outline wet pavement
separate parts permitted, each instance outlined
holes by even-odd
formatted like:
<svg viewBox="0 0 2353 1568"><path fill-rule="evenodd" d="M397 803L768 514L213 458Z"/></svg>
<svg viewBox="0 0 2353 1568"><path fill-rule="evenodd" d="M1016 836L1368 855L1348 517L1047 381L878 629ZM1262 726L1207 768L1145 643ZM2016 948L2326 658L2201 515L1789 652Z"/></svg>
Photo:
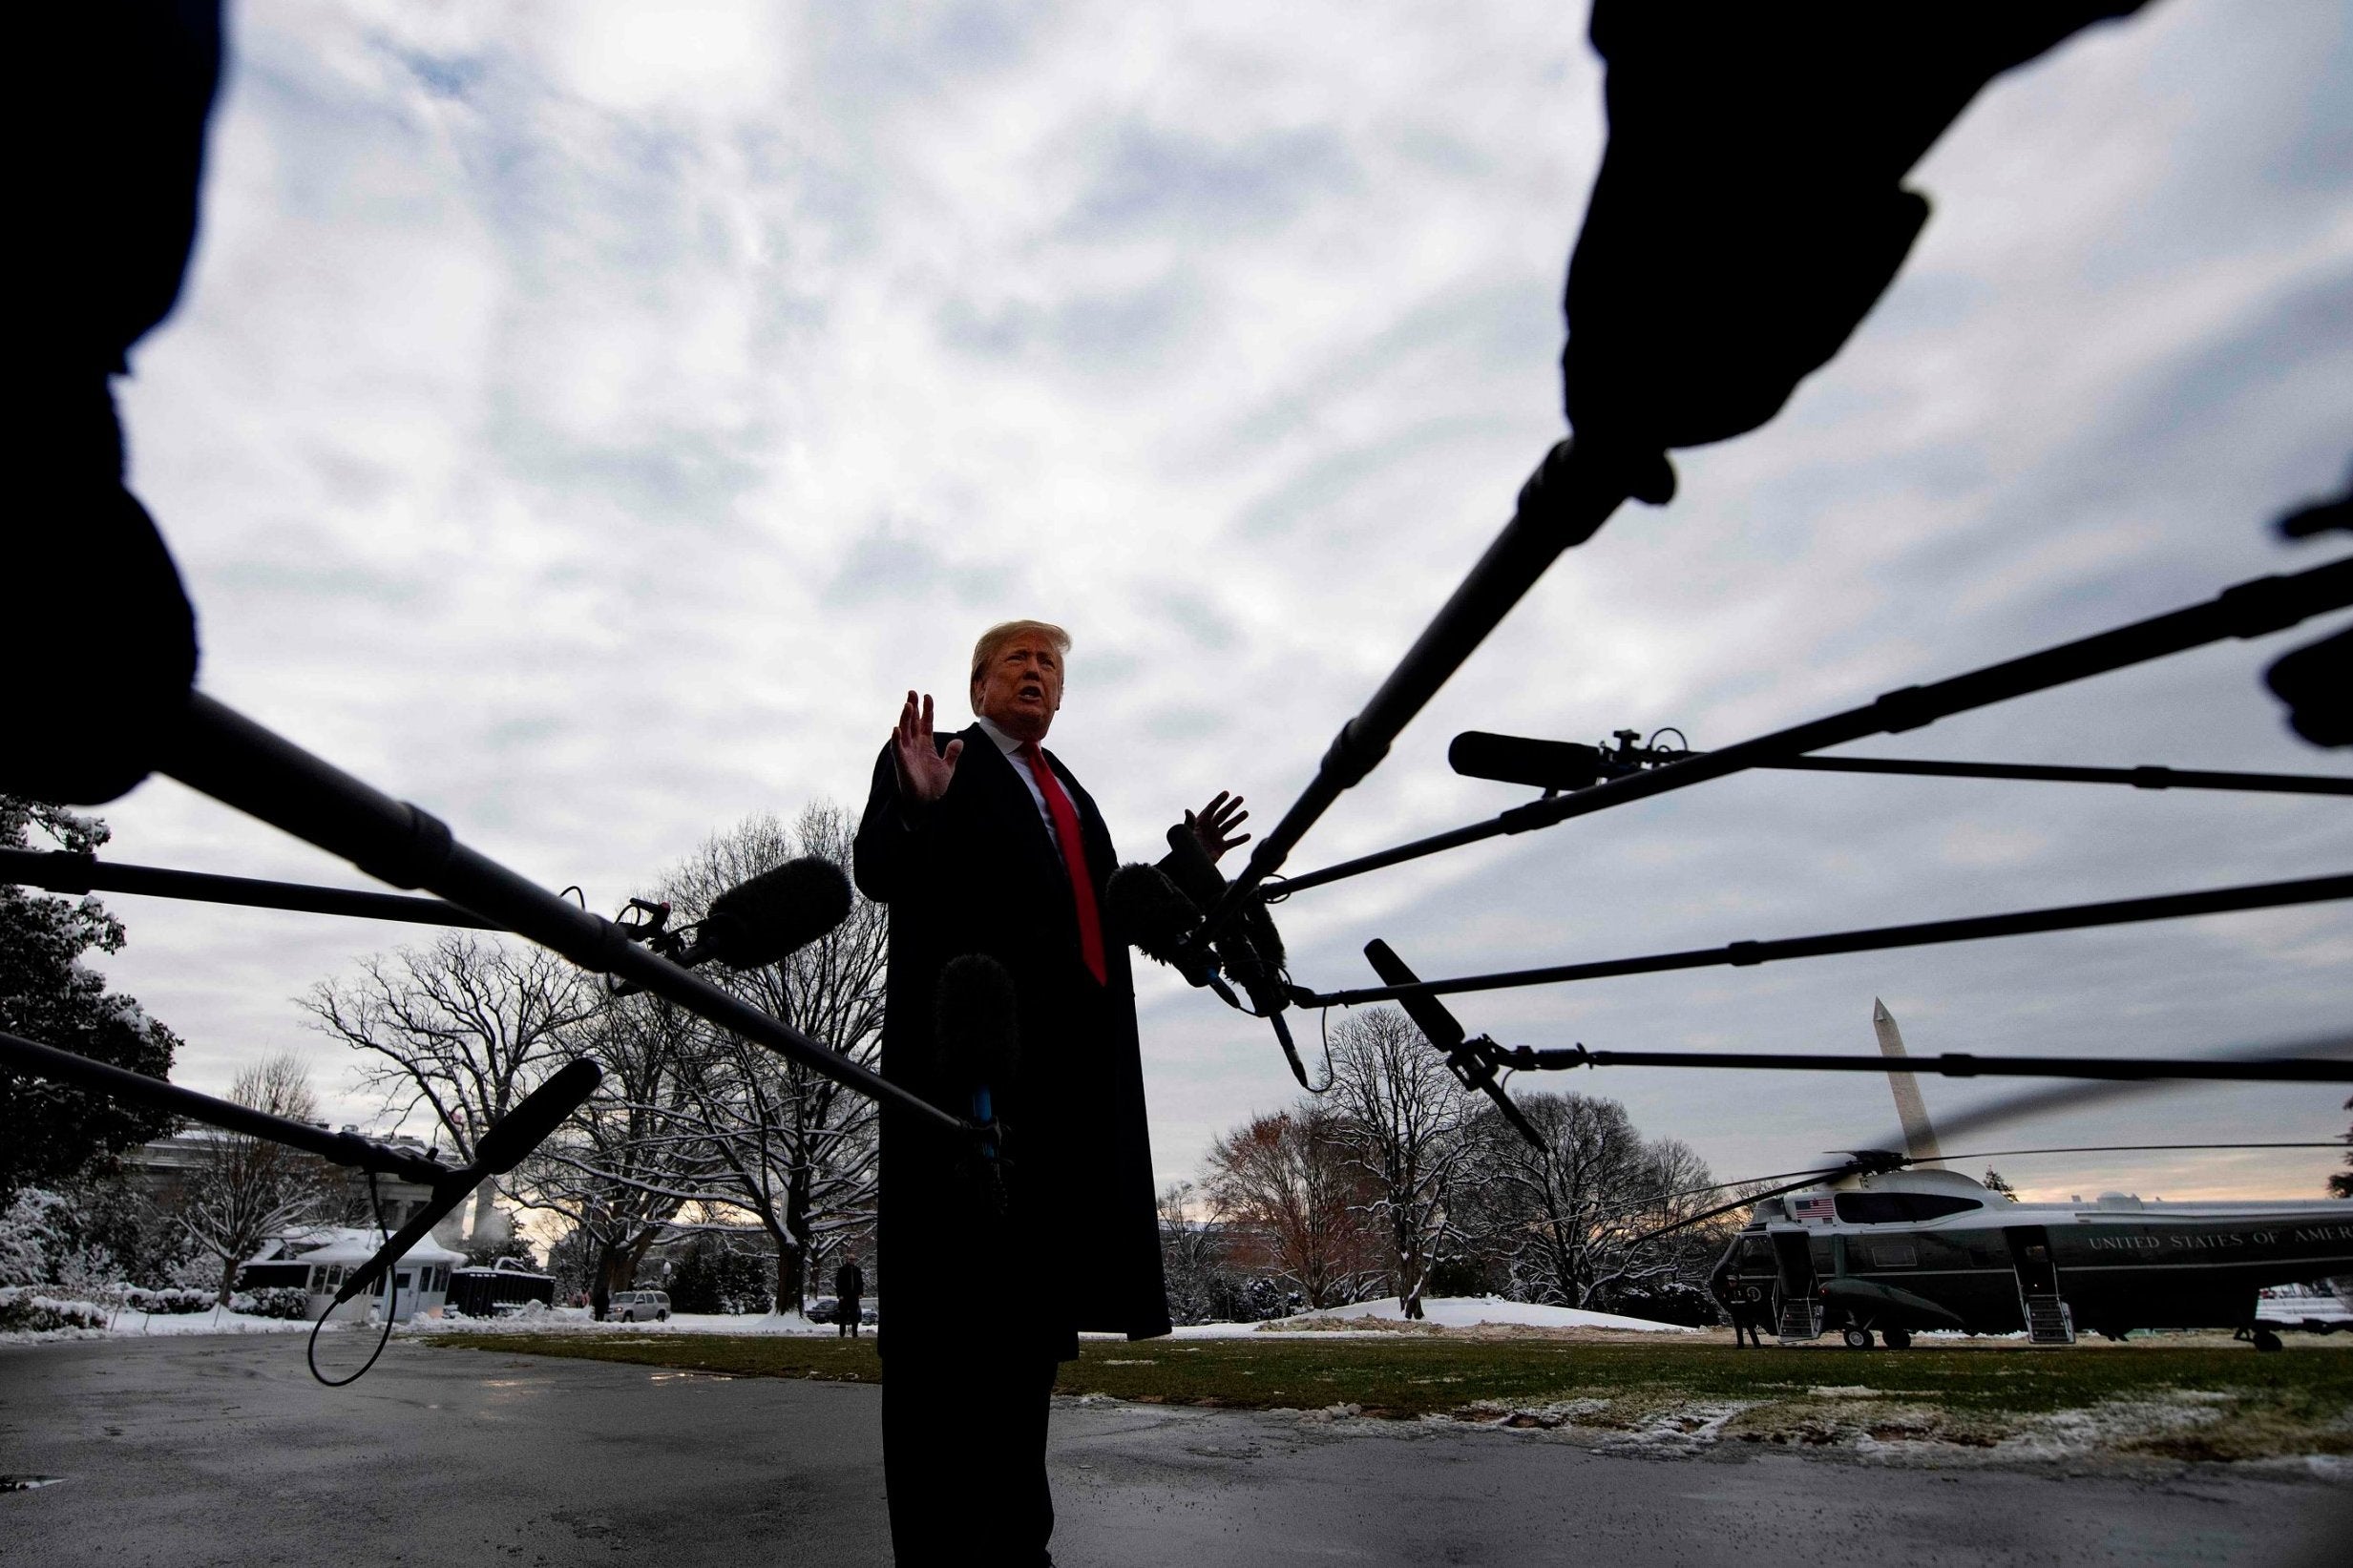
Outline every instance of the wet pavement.
<svg viewBox="0 0 2353 1568"><path fill-rule="evenodd" d="M0 1474L57 1478L38 1488L0 1491L0 1562L54 1565L397 1563L887 1564L875 1389L393 1345L374 1371L347 1390L321 1389L305 1370L299 1338L274 1337L0 1347ZM1548 1433L1063 1400L1053 1414L1058 1559L1066 1568L1219 1567L1304 1561L1381 1564L1813 1564L1859 1558L1915 1565L1999 1563L2341 1563L2353 1535L2353 1488L2283 1470L2191 1469L2161 1477L1992 1469L1932 1470L1744 1450L1676 1458L1593 1453Z"/></svg>

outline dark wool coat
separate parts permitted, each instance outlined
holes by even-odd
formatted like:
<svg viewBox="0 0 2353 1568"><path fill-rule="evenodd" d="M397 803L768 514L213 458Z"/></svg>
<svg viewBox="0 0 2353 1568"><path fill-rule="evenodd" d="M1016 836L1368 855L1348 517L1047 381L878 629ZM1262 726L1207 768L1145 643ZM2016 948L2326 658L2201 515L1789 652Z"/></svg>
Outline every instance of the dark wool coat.
<svg viewBox="0 0 2353 1568"><path fill-rule="evenodd" d="M917 814L902 809L890 745L879 755L853 854L859 889L890 909L890 963L881 1068L884 1077L957 1114L970 1114L969 1095L937 1063L934 1036L938 976L949 959L973 952L996 957L1014 981L1020 1058L1013 1085L993 1088L997 1115L1009 1128L1005 1211L999 1216L959 1141L886 1106L882 1115L877 1256L889 1281L890 1341L903 1352L980 1333L1070 1360L1079 1329L1148 1337L1168 1332L1128 950L1117 930L1104 930L1107 983L1099 985L1082 964L1070 885L1042 817L1015 763L975 724L944 798ZM1046 758L1077 808L1099 910L1117 859L1102 815L1084 789L1048 751Z"/></svg>

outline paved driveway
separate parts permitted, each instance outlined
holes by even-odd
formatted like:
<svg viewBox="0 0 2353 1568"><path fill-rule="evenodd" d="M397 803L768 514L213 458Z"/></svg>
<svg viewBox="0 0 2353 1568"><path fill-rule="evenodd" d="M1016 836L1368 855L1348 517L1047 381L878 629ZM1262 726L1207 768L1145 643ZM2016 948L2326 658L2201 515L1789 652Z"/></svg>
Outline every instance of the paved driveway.
<svg viewBox="0 0 2353 1568"><path fill-rule="evenodd" d="M346 1390L322 1390L304 1371L299 1339L269 1337L0 1348L0 1473L62 1476L56 1484L0 1495L0 1562L46 1565L447 1563L881 1564L888 1562L874 1388L769 1379L730 1380L630 1367L392 1346L374 1372ZM1681 1460L1593 1454L1544 1434L1365 1422L1303 1426L1291 1417L1067 1401L1054 1412L1059 1559L1067 1566L1214 1568L1305 1561L1382 1564L1724 1564L1735 1568L1860 1560L1916 1565L2045 1562L2338 1564L2353 1530L2353 1488L2274 1474L2194 1471L2164 1480L1986 1471L1934 1472L1745 1452Z"/></svg>

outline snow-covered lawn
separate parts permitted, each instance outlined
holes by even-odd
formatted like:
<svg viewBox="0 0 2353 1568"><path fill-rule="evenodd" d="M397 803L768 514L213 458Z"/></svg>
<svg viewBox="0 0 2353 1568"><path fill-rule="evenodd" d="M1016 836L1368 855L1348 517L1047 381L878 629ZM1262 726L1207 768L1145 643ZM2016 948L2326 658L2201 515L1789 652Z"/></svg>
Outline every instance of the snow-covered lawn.
<svg viewBox="0 0 2353 1568"><path fill-rule="evenodd" d="M1579 1328L1693 1334L1701 1330L1653 1320L1484 1296L1473 1298L1424 1298L1422 1322L1445 1328L1474 1328L1483 1327L1522 1327L1555 1329ZM1368 1332L1394 1332L1382 1326L1407 1323L1396 1297L1303 1313L1261 1325L1221 1324L1178 1328L1179 1337L1218 1337L1233 1333L1298 1331L1326 1334L1339 1330L1322 1325L1364 1323Z"/></svg>

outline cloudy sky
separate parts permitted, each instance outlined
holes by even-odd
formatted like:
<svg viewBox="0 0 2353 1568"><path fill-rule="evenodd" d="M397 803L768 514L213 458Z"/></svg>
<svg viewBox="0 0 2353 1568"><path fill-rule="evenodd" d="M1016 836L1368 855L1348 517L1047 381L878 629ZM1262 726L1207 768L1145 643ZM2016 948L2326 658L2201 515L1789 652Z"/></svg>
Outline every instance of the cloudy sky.
<svg viewBox="0 0 2353 1568"><path fill-rule="evenodd" d="M441 814L476 847L609 912L715 829L826 796L853 805L902 691L934 689L960 722L963 660L978 627L1015 614L1061 619L1078 639L1056 742L1138 859L1182 808L1233 786L1271 821L1503 519L1524 472L1560 433L1558 284L1601 146L1600 77L1575 6L471 5L242 3L189 292L123 387L137 488L168 530L202 616L205 688L348 768ZM1996 84L1917 172L1937 211L1901 279L1844 353L1761 432L1681 458L1678 500L1628 512L1560 565L1292 861L1297 870L1495 813L1526 793L1450 774L1446 739L1469 726L1583 739L1670 724L1708 747L2327 558L2266 532L2278 512L2343 479L2353 439L2353 28L2336 0L2172 0ZM1301 895L1283 908L1298 980L1325 990L1371 982L1360 946L1381 934L1428 976L2343 870L2353 843L2343 801L1757 774ZM1917 1051L2184 1052L2324 1033L2353 1016L2353 913L2325 907L2033 939L1493 993L1458 1010L1507 1042L1871 1050L1871 998L1884 996ZM176 1077L218 1093L242 1060L292 1045L356 1119L345 1055L305 1030L292 997L416 930L116 897L133 936L112 974L188 1039ZM2348 771L2288 737L2257 678L2294 637L2220 645L1849 751L2023 761ZM1621 1096L1646 1130L1686 1138L1725 1175L1785 1167L1891 1131L1882 1081L1618 1071L1559 1085ZM1154 973L1142 998L1158 1165L1183 1177L1216 1133L1291 1093L1266 1030ZM165 781L108 807L120 860L359 886L348 868ZM2002 1132L1992 1145L2340 1135L2340 1095L2246 1089L2159 1098ZM2315 1193L2332 1154L2006 1161L2031 1192ZM1955 1112L2002 1091L1929 1079L1929 1106Z"/></svg>

